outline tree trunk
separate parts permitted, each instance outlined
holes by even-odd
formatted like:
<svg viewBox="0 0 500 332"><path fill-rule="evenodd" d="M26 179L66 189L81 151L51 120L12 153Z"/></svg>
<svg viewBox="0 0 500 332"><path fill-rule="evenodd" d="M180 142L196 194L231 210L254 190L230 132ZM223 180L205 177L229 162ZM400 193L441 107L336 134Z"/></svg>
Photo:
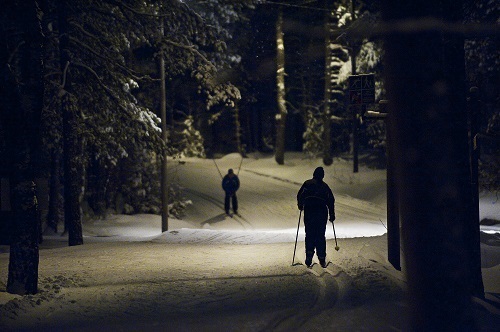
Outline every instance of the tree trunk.
<svg viewBox="0 0 500 332"><path fill-rule="evenodd" d="M472 288L471 275L476 257L471 257L471 242L475 242L474 247L480 246L476 239L472 240L471 227L476 232L480 226L470 221L471 198L467 132L467 123L463 37L441 33L435 29L423 32L395 33L386 36L386 85L389 98L389 113L395 117L394 137L398 159L396 171L402 229L402 235L408 285L411 329L417 331L438 331L477 330L474 320L471 300ZM409 1L393 1L385 0L383 12L385 21L436 17L446 22L461 23L462 1L441 0Z"/></svg>
<svg viewBox="0 0 500 332"><path fill-rule="evenodd" d="M276 138L275 159L278 164L283 165L284 163L285 139L285 133L287 112L285 94L285 52L284 45L283 22L283 12L280 6L276 26L277 59L277 74L276 78L277 84L277 100L278 112L276 116L277 125L276 134Z"/></svg>
<svg viewBox="0 0 500 332"><path fill-rule="evenodd" d="M68 5L66 0L62 0L58 4L61 64L61 71L63 72L61 98L61 102L63 121L63 146L64 152L63 156L64 180L64 205L65 227L68 234L68 244L71 246L83 244L82 224L81 215L81 200L83 188L83 148L79 133L78 111L71 86L72 82L69 67L71 59L69 49L70 49L68 15Z"/></svg>
<svg viewBox="0 0 500 332"><path fill-rule="evenodd" d="M64 202L62 193L61 168L61 157L58 151L54 150L52 153L50 168L49 209L47 219L48 226L56 233L58 232L58 225L64 222L64 217Z"/></svg>
<svg viewBox="0 0 500 332"><path fill-rule="evenodd" d="M39 170L40 133L39 129L41 112L43 105L43 82L42 37L38 16L37 5L35 1L23 1L15 4L9 2L2 8L12 20L4 25L12 29L3 30L6 36L4 48L11 52L8 74L9 83L7 87L15 97L9 100L13 103L5 111L11 112L9 117L10 121L7 138L10 150L8 163L10 167L11 199L13 214L13 221L12 234L10 245L9 268L7 284L7 292L21 295L37 293L39 255L40 223L34 180Z"/></svg>
<svg viewBox="0 0 500 332"><path fill-rule="evenodd" d="M78 132L78 121L77 110L74 99L68 92L62 98L63 126L64 158L64 206L65 226L68 233L68 246L83 245L83 238L81 214L81 201L83 186L82 144Z"/></svg>
<svg viewBox="0 0 500 332"><path fill-rule="evenodd" d="M325 165L330 165L333 161L331 154L331 117L335 112L340 104L344 94L343 89L339 84L340 71L344 63L349 60L349 52L340 44L334 43L339 33L339 25L340 17L344 14L337 12L336 15L332 15L332 9L329 5L329 0L325 0L325 4L327 11L325 14L325 31L326 35L325 42L325 93L325 139L324 137L325 146L324 161Z"/></svg>
<svg viewBox="0 0 500 332"><path fill-rule="evenodd" d="M168 221L169 211L168 206L169 200L169 196L167 164L167 153L165 152L161 159L161 186L162 208L162 232L168 231ZM160 54L159 64L160 82L161 118L162 139L165 143L165 147L167 144L168 137L167 128L167 116L166 103L165 60L163 50ZM163 37L164 33L163 20L161 26L161 36ZM171 124L172 128L173 133L173 120Z"/></svg>
<svg viewBox="0 0 500 332"><path fill-rule="evenodd" d="M235 105L233 111L234 122L235 130L235 135L237 151L241 154L242 157L245 157L245 151L242 144L241 137L241 132L240 113L238 103L235 103Z"/></svg>
<svg viewBox="0 0 500 332"><path fill-rule="evenodd" d="M329 1L325 0L324 28L325 34L325 40L324 44L325 50L325 73L324 77L325 81L324 94L324 110L323 114L324 118L323 125L323 163L328 166L332 164L333 160L331 154L331 112L330 105L332 97L332 58L330 50L331 36L330 22L331 18L331 10L329 7Z"/></svg>
<svg viewBox="0 0 500 332"><path fill-rule="evenodd" d="M63 171L62 123L61 108L58 103L54 102L58 92L57 84L59 83L54 77L46 86L44 93L45 105L45 111L44 130L50 133L44 138L51 141L49 149L50 156L49 195L49 202L47 220L48 227L56 233L59 231L59 226L64 224L64 205L62 176ZM44 50L44 64L45 68L56 68L60 67L60 56L58 39L58 30L51 27L57 27L57 5L54 0L44 1L42 25L45 37Z"/></svg>
<svg viewBox="0 0 500 332"><path fill-rule="evenodd" d="M352 142L353 164L353 173L357 173L359 169L359 113L357 105L351 105L352 115ZM349 51L351 60L351 75L357 75L357 68L356 59L359 49L358 41L356 39L351 42ZM351 0L351 13L353 22L356 18L355 0Z"/></svg>

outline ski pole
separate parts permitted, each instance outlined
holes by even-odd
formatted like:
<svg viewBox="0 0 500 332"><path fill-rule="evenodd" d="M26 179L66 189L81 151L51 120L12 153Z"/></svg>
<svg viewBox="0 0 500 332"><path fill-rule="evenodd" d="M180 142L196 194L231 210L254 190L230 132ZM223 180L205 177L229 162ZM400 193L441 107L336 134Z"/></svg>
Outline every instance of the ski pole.
<svg viewBox="0 0 500 332"><path fill-rule="evenodd" d="M212 158L213 161L216 167L221 178L222 180L223 178L222 174L214 158Z"/></svg>
<svg viewBox="0 0 500 332"><path fill-rule="evenodd" d="M243 155L241 155L241 159L237 174L236 175L238 176L241 169L242 164L243 160Z"/></svg>
<svg viewBox="0 0 500 332"><path fill-rule="evenodd" d="M336 243L335 250L338 251L339 251L339 247L337 243L336 232L335 234L335 229L333 221L332 220L332 225L335 241L335 245Z"/></svg>
<svg viewBox="0 0 500 332"><path fill-rule="evenodd" d="M298 222L296 237L294 251L292 262L292 267L294 264L294 260L296 252L297 242L299 229L301 217L302 210L300 210Z"/></svg>

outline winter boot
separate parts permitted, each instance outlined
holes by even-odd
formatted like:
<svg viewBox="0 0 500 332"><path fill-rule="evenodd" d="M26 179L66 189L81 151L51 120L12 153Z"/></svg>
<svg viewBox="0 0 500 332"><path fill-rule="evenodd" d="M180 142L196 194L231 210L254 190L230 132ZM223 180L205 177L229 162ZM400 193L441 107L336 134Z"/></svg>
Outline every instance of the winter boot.
<svg viewBox="0 0 500 332"><path fill-rule="evenodd" d="M320 267L326 268L327 265L325 257L318 257L320 265L322 266Z"/></svg>
<svg viewBox="0 0 500 332"><path fill-rule="evenodd" d="M312 265L312 260L314 253L315 252L306 252L306 256L305 265L306 263L307 267L311 267Z"/></svg>

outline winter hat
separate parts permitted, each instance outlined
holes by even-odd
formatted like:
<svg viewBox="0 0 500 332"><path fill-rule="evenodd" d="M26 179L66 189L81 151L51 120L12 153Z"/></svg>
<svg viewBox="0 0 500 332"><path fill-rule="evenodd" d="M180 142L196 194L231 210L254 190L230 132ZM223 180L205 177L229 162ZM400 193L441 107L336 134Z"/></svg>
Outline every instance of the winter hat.
<svg viewBox="0 0 500 332"><path fill-rule="evenodd" d="M313 177L313 178L321 180L324 178L324 171L323 167L318 167L314 170Z"/></svg>
<svg viewBox="0 0 500 332"><path fill-rule="evenodd" d="M229 169L228 172L228 174L233 174L233 169Z"/></svg>

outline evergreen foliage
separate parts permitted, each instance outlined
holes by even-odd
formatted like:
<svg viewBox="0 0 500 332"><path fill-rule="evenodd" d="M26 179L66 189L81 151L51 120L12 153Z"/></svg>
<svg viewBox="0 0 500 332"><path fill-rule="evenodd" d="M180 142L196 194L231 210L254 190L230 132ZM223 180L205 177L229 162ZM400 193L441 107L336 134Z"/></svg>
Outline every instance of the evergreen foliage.
<svg viewBox="0 0 500 332"><path fill-rule="evenodd" d="M189 98L204 106L196 109L210 109L216 104L230 109L240 97L238 89L218 76L218 71L229 63L233 57L227 54L225 41L232 36L226 28L239 18L239 12L251 2L209 1L202 4L195 1L144 2L140 1L100 1L87 0L83 1L67 1L68 40L66 51L70 58L61 71L58 48L61 44L59 2L47 1L44 18L47 35L46 52L48 69L51 73L45 100L44 127L47 156L62 154L62 129L60 109L62 89L70 91L77 113L76 137L80 138L84 145L83 155L79 156L81 165L87 165L87 180L84 187L90 214L102 214L115 207L116 195L126 200L134 212L152 212L157 210L158 199L157 181L147 181L139 184L142 190L123 192L123 186L111 180L112 176L135 181L145 178L146 169L153 178L157 177L157 159L153 157L166 151L169 156L187 155L204 156L203 141L198 131L192 114L179 118L181 126L170 123L170 138L176 140L166 146L160 136L158 109L159 92L156 59L162 53L165 61L166 77L170 81L181 78L197 83L197 88ZM132 177L124 170L138 168L141 176ZM66 79L71 76L70 87L64 86ZM137 161L137 166L130 165L129 160Z"/></svg>

